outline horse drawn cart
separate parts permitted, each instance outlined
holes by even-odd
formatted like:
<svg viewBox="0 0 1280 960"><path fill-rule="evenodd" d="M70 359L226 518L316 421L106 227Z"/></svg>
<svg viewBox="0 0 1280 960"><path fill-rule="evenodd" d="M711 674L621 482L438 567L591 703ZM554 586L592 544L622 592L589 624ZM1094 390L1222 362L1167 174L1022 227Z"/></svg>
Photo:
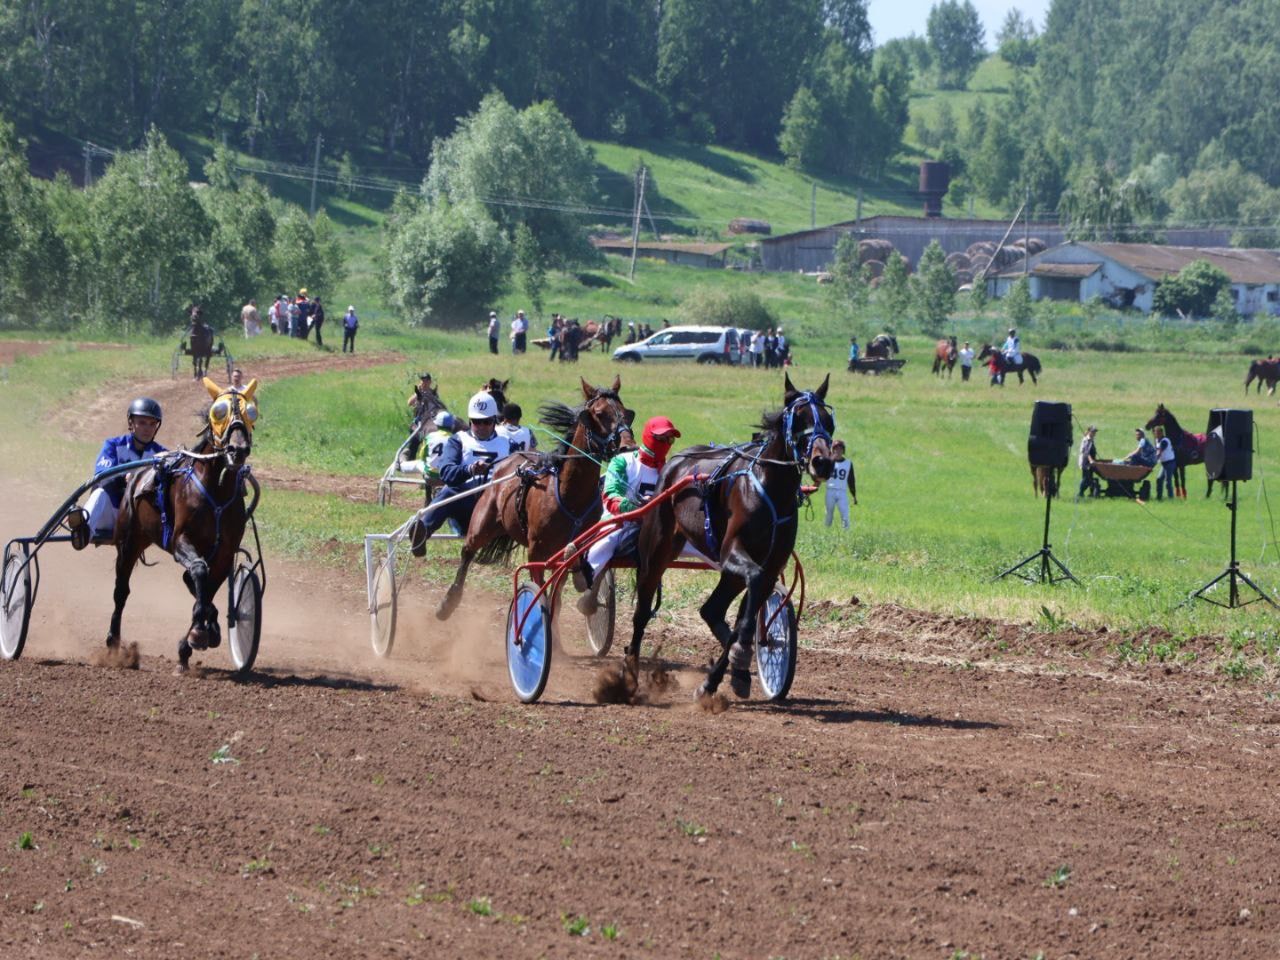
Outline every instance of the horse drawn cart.
<svg viewBox="0 0 1280 960"><path fill-rule="evenodd" d="M225 376L227 383L231 380L235 362L223 339L218 339L215 347L210 336L207 344L195 337L180 341L172 356L171 365L171 379L177 379L181 362L183 357L192 357L194 374L197 379L206 373L209 359L214 356L222 357L225 362Z"/></svg>
<svg viewBox="0 0 1280 960"><path fill-rule="evenodd" d="M848 363L848 372L854 373L878 375L884 373L899 374L906 363L906 359L901 359L881 357L862 357Z"/></svg>
<svg viewBox="0 0 1280 960"><path fill-rule="evenodd" d="M165 463L168 458L156 457L124 464L105 470L77 488L40 528L34 536L14 538L5 545L0 578L0 655L7 661L21 657L28 634L31 613L40 588L39 552L49 543L71 542L73 536L67 517L80 509L81 498L118 477ZM254 535L254 547L252 553L242 546L237 553L234 570L228 580L227 615L229 650L236 672L242 675L251 671L258 650L261 631L260 611L266 576L256 524L252 516L260 495L256 482L250 477L254 498L246 510Z"/></svg>
<svg viewBox="0 0 1280 960"><path fill-rule="evenodd" d="M517 567L513 574L513 595L508 611L504 641L510 681L517 696L525 704L539 700L548 679L562 587L577 563L593 544L626 523L639 520L662 501L672 498L690 484L706 479L700 474L686 476L634 511L599 521L569 543L557 557L545 562L528 562ZM798 618L804 606L804 571L795 554L790 578L783 577L763 606L755 629L756 672L769 701L785 699L793 681L797 658ZM395 638L398 591L396 564L396 549L418 519L418 514L391 534L366 536L365 555L372 644L376 655L389 656ZM595 656L604 656L613 644L617 607L615 570L633 567L635 563L618 557L597 576L592 587L598 600L596 611L586 621L587 640ZM670 565L680 569L714 570L718 567L694 552ZM375 558L375 543L386 547L381 557ZM797 606L791 600L798 586Z"/></svg>
<svg viewBox="0 0 1280 960"><path fill-rule="evenodd" d="M1147 465L1122 462L1094 461L1093 471L1108 482L1102 493L1106 497L1122 497L1130 499L1138 498L1144 500L1148 499L1150 494L1150 481L1146 479L1153 468Z"/></svg>

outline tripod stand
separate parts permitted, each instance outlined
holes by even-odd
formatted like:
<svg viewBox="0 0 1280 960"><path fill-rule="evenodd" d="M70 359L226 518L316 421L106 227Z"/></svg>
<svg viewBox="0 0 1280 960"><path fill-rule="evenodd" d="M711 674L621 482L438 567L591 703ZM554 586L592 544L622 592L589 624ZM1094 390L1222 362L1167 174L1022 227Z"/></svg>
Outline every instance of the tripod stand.
<svg viewBox="0 0 1280 960"><path fill-rule="evenodd" d="M1045 495L1045 512L1042 545L1039 551L1030 555L993 579L998 580L1014 574L1028 583L1047 583L1051 585L1068 579L1078 586L1079 582L1070 571L1052 552L1049 540L1049 534L1052 497L1047 489ZM1038 560L1038 569L1034 572L1022 569L1029 565L1036 564ZM1055 566L1060 573L1054 571Z"/></svg>
<svg viewBox="0 0 1280 960"><path fill-rule="evenodd" d="M1230 562L1225 571L1190 595L1188 600L1199 599L1224 608L1233 609L1263 600L1280 610L1280 605L1253 582L1247 575L1240 571L1237 556L1237 481L1231 480L1231 497L1227 506L1231 513L1230 542ZM1216 600L1205 594L1225 579L1228 581L1229 591L1227 602ZM1258 595L1248 600L1241 600L1239 586L1241 582Z"/></svg>

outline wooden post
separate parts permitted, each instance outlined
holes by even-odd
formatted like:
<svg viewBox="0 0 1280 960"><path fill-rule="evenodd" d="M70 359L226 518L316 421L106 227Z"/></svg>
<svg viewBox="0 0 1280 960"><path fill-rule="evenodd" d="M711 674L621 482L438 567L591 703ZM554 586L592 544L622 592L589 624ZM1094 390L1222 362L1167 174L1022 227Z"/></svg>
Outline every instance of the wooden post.
<svg viewBox="0 0 1280 960"><path fill-rule="evenodd" d="M316 208L316 187L318 175L318 167L323 136L317 133L313 165L313 172L311 182L310 209L310 217L314 219Z"/></svg>
<svg viewBox="0 0 1280 960"><path fill-rule="evenodd" d="M642 165L640 169L638 181L633 220L632 245L629 275L629 280L634 280L634 275L637 255L640 214L644 200L644 193L647 176L647 168Z"/></svg>

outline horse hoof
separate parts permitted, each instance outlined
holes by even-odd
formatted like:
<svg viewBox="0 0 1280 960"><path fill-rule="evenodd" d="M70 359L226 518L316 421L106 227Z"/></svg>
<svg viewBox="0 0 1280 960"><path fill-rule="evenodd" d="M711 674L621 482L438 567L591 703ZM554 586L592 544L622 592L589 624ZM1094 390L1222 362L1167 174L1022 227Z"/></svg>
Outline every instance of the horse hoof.
<svg viewBox="0 0 1280 960"><path fill-rule="evenodd" d="M193 627L186 636L185 641L190 648L194 650L205 650L209 646L208 637L205 631L200 628Z"/></svg>
<svg viewBox="0 0 1280 960"><path fill-rule="evenodd" d="M752 681L749 670L732 670L729 679L731 691L740 699L746 699L750 697Z"/></svg>

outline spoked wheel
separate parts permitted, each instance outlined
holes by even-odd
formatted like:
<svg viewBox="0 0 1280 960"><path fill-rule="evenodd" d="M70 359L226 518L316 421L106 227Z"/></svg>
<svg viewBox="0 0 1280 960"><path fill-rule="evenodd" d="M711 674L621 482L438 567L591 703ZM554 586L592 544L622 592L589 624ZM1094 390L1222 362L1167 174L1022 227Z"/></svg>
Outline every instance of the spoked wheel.
<svg viewBox="0 0 1280 960"><path fill-rule="evenodd" d="M757 669L758 678L767 699L776 702L786 698L793 682L797 660L798 631L794 606L787 598L785 590L779 587L769 595L758 616L755 638ZM767 623L769 628L766 636L765 629Z"/></svg>
<svg viewBox="0 0 1280 960"><path fill-rule="evenodd" d="M228 625L229 651L238 675L245 675L251 670L258 652L261 632L261 612L262 586L257 574L253 569L241 565L235 572L231 581L232 587L228 607Z"/></svg>
<svg viewBox="0 0 1280 960"><path fill-rule="evenodd" d="M597 610L586 618L587 640L595 656L602 657L609 652L614 638L616 618L616 580L613 568L607 568L596 580L592 587L598 602Z"/></svg>
<svg viewBox="0 0 1280 960"><path fill-rule="evenodd" d="M24 567L24 555L17 550L7 553L4 559L2 579L0 579L0 655L7 660L16 660L21 655L26 639L33 599L30 563Z"/></svg>
<svg viewBox="0 0 1280 960"><path fill-rule="evenodd" d="M534 601L538 588L535 584L525 583L520 586L509 608L505 637L506 658L513 688L521 702L532 703L539 699L545 687L550 671L552 639L551 621L545 600Z"/></svg>
<svg viewBox="0 0 1280 960"><path fill-rule="evenodd" d="M389 656L394 644L396 624L396 616L397 586L394 554L390 554L380 563L375 571L372 597L373 607L371 611L371 642L376 655L384 658Z"/></svg>

